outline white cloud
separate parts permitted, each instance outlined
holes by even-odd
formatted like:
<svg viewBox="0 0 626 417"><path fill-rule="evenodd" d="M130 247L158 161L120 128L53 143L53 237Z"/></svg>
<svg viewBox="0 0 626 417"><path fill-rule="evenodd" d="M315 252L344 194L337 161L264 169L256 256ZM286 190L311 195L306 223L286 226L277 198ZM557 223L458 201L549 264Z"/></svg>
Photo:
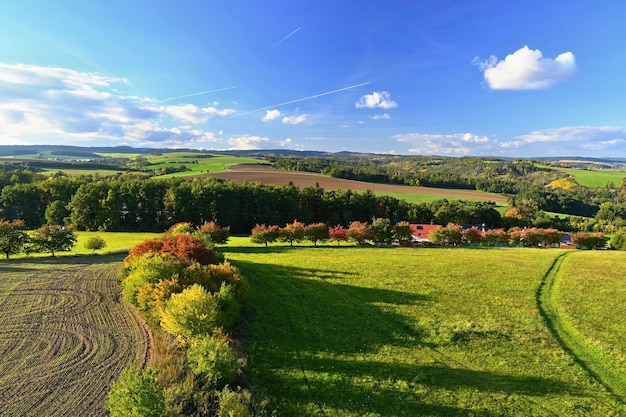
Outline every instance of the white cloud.
<svg viewBox="0 0 626 417"><path fill-rule="evenodd" d="M229 149L234 150L248 150L259 149L259 145L265 142L269 142L269 139L265 137L244 135L242 136L232 137L228 139Z"/></svg>
<svg viewBox="0 0 626 417"><path fill-rule="evenodd" d="M413 133L409 134L397 135L393 137L400 142L404 142L410 144L408 149L409 153L436 155L445 155L460 156L474 154L483 154L493 149L494 142L488 137L475 135L470 133L460 134L430 134Z"/></svg>
<svg viewBox="0 0 626 417"><path fill-rule="evenodd" d="M195 124L204 124L217 117L225 117L236 112L231 109L226 109L220 110L213 107L200 108L192 104L187 104L185 105L181 105L167 106L160 108L160 111L178 120Z"/></svg>
<svg viewBox="0 0 626 417"><path fill-rule="evenodd" d="M520 157L555 156L588 156L605 157L615 155L623 155L623 151L626 147L626 129L621 127L607 126L573 126L539 130L505 140L470 133L460 134L432 134L412 133L394 136L397 141L408 144L407 152L426 155L448 155L452 156L475 155L486 155Z"/></svg>
<svg viewBox="0 0 626 417"><path fill-rule="evenodd" d="M474 61L484 73L484 77L491 89L512 89L516 90L533 89L547 89L558 83L572 78L577 72L577 68L574 54L570 52L561 53L555 59L545 58L540 50L533 50L525 46L511 54L507 55L505 59L499 62L494 55L482 63L477 57Z"/></svg>
<svg viewBox="0 0 626 417"><path fill-rule="evenodd" d="M390 119L390 115L386 113L382 113L384 114L379 114L369 117L373 120L388 120Z"/></svg>
<svg viewBox="0 0 626 417"><path fill-rule="evenodd" d="M158 105L156 99L126 95L119 91L129 83L125 79L75 71L70 69L20 64L14 65L0 63L0 89L4 92L0 98L0 120L3 132L2 144L42 143L90 145L94 144L148 146L183 146L194 143L212 141L212 134L198 127L216 118L229 116L235 112L231 109L221 109L211 106L202 108L191 104L171 106Z"/></svg>
<svg viewBox="0 0 626 417"><path fill-rule="evenodd" d="M374 92L370 94L363 95L355 104L356 108L379 108L388 109L397 107L399 105L391 99L390 93L386 91L380 92Z"/></svg>
<svg viewBox="0 0 626 417"><path fill-rule="evenodd" d="M527 145L562 146L562 155L572 155L572 152L581 152L581 155L588 151L602 151L605 156L609 156L614 152L621 152L626 144L626 129L620 127L608 126L573 126L533 131L529 134L521 135L515 138L515 142L521 145Z"/></svg>
<svg viewBox="0 0 626 417"><path fill-rule="evenodd" d="M302 114L304 115L294 116L284 117L282 121L283 124L286 124L297 125L306 121L308 116L306 114Z"/></svg>
<svg viewBox="0 0 626 417"><path fill-rule="evenodd" d="M262 119L263 122L266 122L275 120L281 117L282 113L278 110L273 109L275 110L266 110L266 114L265 115Z"/></svg>

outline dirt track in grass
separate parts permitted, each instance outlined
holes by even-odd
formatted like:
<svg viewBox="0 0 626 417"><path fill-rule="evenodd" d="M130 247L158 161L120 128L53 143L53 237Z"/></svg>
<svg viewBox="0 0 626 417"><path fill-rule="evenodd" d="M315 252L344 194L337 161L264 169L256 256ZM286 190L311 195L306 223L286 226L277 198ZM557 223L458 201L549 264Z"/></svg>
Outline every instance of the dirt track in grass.
<svg viewBox="0 0 626 417"><path fill-rule="evenodd" d="M278 170L268 166L256 165L240 165L231 167L230 171L203 174L196 177L214 177L239 182L257 182L281 186L291 183L299 187L315 186L317 183L321 187L328 190L346 190L361 191L370 190L374 192L391 193L408 193L424 195L442 196L440 198L494 201L498 203L505 203L507 198L494 194L472 190L450 189L384 184L356 181L330 177L315 173L296 171Z"/></svg>

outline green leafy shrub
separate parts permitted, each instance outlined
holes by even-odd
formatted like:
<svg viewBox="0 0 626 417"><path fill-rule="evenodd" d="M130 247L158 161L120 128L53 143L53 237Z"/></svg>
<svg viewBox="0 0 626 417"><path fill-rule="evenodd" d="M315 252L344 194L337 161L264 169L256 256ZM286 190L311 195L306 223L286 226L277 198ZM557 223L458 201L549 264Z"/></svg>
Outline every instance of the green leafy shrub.
<svg viewBox="0 0 626 417"><path fill-rule="evenodd" d="M226 387L219 393L219 410L217 416L220 417L252 417L249 407L251 400L249 392L245 391L237 392Z"/></svg>
<svg viewBox="0 0 626 417"><path fill-rule="evenodd" d="M124 301L128 302L138 307L137 297L140 288L147 284L156 284L161 280L168 279L182 270L182 266L178 260L170 255L165 255L152 253L148 253L138 258L134 259L132 263L128 265L128 268L122 272L122 293Z"/></svg>
<svg viewBox="0 0 626 417"><path fill-rule="evenodd" d="M139 370L136 365L132 365L121 373L119 381L113 384L109 393L107 408L110 412L110 417L159 417L166 416L166 410L165 399L163 391L157 382L156 373L151 369Z"/></svg>
<svg viewBox="0 0 626 417"><path fill-rule="evenodd" d="M89 250L93 250L92 251L93 254L96 250L100 250L105 248L106 246L106 242L102 237L98 236L92 236L84 243L84 247Z"/></svg>
<svg viewBox="0 0 626 417"><path fill-rule="evenodd" d="M196 337L206 335L211 333L217 328L219 317L219 308L217 300L214 296L197 283L177 294L173 294L167 302L161 316L161 327L166 331L177 337L181 343L185 344L190 340Z"/></svg>
<svg viewBox="0 0 626 417"><path fill-rule="evenodd" d="M195 339L191 342L187 352L187 357L189 365L193 373L215 388L220 388L235 381L238 369L238 360L231 347L226 336L219 331L211 335Z"/></svg>

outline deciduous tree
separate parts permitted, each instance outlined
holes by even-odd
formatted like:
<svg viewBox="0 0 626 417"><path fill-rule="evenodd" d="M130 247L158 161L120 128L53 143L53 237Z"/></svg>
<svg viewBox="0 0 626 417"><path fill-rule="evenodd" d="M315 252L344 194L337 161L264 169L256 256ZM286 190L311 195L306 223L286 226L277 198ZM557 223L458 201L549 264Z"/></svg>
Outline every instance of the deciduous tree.
<svg viewBox="0 0 626 417"><path fill-rule="evenodd" d="M362 222L358 221L354 221L350 223L348 230L348 237L352 240L356 241L360 245L364 244L367 240L371 240L373 236L369 224Z"/></svg>
<svg viewBox="0 0 626 417"><path fill-rule="evenodd" d="M62 251L69 251L76 245L77 237L71 228L58 225L45 225L33 231L30 241L32 245L32 249L36 252L50 252L53 257L55 256L55 252Z"/></svg>
<svg viewBox="0 0 626 417"><path fill-rule="evenodd" d="M373 221L370 229L371 231L373 241L377 244L390 244L393 236L393 225L391 221L387 218L378 218Z"/></svg>
<svg viewBox="0 0 626 417"><path fill-rule="evenodd" d="M277 241L280 235L280 230L278 226L274 225L266 226L265 224L257 225L252 229L251 240L252 243L263 244L267 247L268 243L272 243Z"/></svg>
<svg viewBox="0 0 626 417"><path fill-rule="evenodd" d="M289 242L292 247L294 241L300 242L304 239L305 235L305 227L304 223L295 220L291 223L286 225L284 228L280 229L280 240L285 242Z"/></svg>
<svg viewBox="0 0 626 417"><path fill-rule="evenodd" d="M315 247L318 241L321 242L328 240L329 236L327 224L323 223L314 223L306 226L304 232L304 238L314 243Z"/></svg>
<svg viewBox="0 0 626 417"><path fill-rule="evenodd" d="M17 220L10 221L6 220L0 220L0 252L4 254L7 259L12 255L20 253L24 251L25 244L29 241L29 239L23 220Z"/></svg>
<svg viewBox="0 0 626 417"><path fill-rule="evenodd" d="M348 229L347 229L341 225L337 225L335 226L330 228L329 231L329 237L332 241L336 241L339 246L341 241L347 242L349 240L348 233Z"/></svg>

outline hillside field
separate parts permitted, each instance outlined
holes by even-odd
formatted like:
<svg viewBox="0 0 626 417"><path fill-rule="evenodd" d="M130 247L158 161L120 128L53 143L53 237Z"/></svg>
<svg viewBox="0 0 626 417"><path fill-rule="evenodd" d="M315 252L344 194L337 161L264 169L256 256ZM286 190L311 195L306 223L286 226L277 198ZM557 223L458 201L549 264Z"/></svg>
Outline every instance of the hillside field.
<svg viewBox="0 0 626 417"><path fill-rule="evenodd" d="M583 186L592 187L605 187L608 183L612 183L618 187L622 179L626 177L626 171L612 170L589 170L565 168L556 168L560 171L562 171L574 177L577 183Z"/></svg>
<svg viewBox="0 0 626 417"><path fill-rule="evenodd" d="M315 173L274 169L268 166L252 165L237 165L226 171L201 175L200 177L213 177L230 180L236 182L258 182L280 186L286 185L290 183L300 187L314 186L318 185L323 188L329 190L337 189L344 190L363 191L370 190L377 194L391 196L411 202L428 202L444 198L485 201L492 201L502 204L506 203L506 197L496 194L472 190L449 189L372 183L335 178Z"/></svg>
<svg viewBox="0 0 626 417"><path fill-rule="evenodd" d="M12 417L27 416L106 416L105 403L110 385L130 363L144 364L150 354L148 334L143 324L128 307L119 301L119 285L117 277L122 254L103 257L75 257L69 258L4 260L0 262L0 370L0 416Z"/></svg>
<svg viewBox="0 0 626 417"><path fill-rule="evenodd" d="M626 325L621 313L626 301L626 292L611 289L623 284L623 274L616 274L626 260L623 252L586 251L516 248L383 248L347 246L252 247L241 237L222 249L229 261L241 268L250 283L249 305L243 330L249 375L253 387L269 400L269 408L281 416L589 416L626 415L624 396L626 386L619 377L626 372L622 339ZM601 373L606 370L618 376L617 380ZM555 321L546 317L556 311ZM578 265L587 266L579 272Z"/></svg>

